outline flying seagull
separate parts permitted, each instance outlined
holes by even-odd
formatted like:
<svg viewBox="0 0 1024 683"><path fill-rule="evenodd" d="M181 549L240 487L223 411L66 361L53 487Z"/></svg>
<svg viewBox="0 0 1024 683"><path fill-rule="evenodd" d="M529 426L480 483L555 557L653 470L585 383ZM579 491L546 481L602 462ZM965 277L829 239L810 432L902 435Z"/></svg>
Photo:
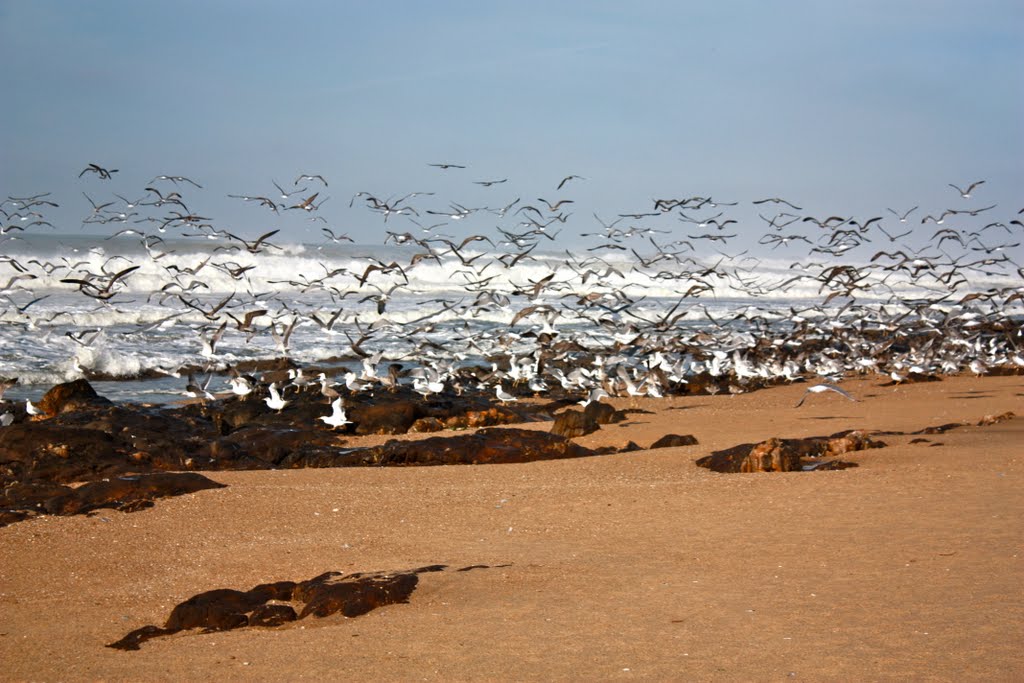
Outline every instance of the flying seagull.
<svg viewBox="0 0 1024 683"><path fill-rule="evenodd" d="M793 407L798 408L803 404L809 394L814 393L822 393L826 391L832 391L841 395L851 401L857 402L858 400L842 389L832 384L822 383L823 384L814 385L809 387L799 402Z"/></svg>
<svg viewBox="0 0 1024 683"><path fill-rule="evenodd" d="M87 167L79 173L79 178L88 172L96 173L102 180L110 180L112 174L118 172L118 169L106 169L94 163L89 163Z"/></svg>
<svg viewBox="0 0 1024 683"><path fill-rule="evenodd" d="M980 180L970 184L965 190L953 184L947 184L959 192L962 198L967 199L971 198L971 192L978 186L986 182L985 180Z"/></svg>
<svg viewBox="0 0 1024 683"><path fill-rule="evenodd" d="M581 176L575 175L569 175L562 179L555 190L561 190L564 185L568 182L572 180L587 180Z"/></svg>

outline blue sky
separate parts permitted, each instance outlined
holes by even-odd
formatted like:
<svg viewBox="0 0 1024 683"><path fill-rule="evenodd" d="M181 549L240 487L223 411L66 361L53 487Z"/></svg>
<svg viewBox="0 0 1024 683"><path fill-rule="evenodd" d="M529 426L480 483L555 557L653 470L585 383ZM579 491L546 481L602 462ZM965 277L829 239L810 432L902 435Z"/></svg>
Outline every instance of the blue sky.
<svg viewBox="0 0 1024 683"><path fill-rule="evenodd" d="M347 205L357 190L386 195L435 190L419 207L441 209L451 200L468 206L501 205L516 197L573 198L578 215L564 238L596 227L589 215L648 210L652 198L702 195L747 204L733 210L741 219L752 215L749 201L778 194L812 211L866 216L917 204L938 211L959 198L946 184L988 180L978 200L1000 204L1009 216L1024 205L1024 8L1020 0L867 2L302 2L63 2L0 0L0 84L5 95L0 117L0 195L52 192L63 206L47 215L68 232L77 232L88 207L80 191L100 198L116 192L135 198L156 174L192 176L204 185L189 207L215 219L217 226L254 235L279 226L299 239L319 231L293 216L282 219L225 197L227 193L264 194L304 173L323 173L331 183L321 212L337 228L368 244L381 241L381 217ZM76 176L89 161L121 170L109 184ZM570 172L587 178L556 195L554 186ZM465 171L439 172L430 162L464 163ZM500 178L509 182L484 190L471 181Z"/></svg>

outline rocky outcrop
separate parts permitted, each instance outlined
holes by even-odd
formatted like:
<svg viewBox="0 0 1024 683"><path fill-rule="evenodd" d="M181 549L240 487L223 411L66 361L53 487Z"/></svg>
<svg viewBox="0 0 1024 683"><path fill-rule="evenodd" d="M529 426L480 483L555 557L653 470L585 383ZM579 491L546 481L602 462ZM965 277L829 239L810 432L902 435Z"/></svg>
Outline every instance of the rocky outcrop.
<svg viewBox="0 0 1024 683"><path fill-rule="evenodd" d="M356 450L347 454L347 465L402 466L417 465L518 463L595 455L593 451L561 437L540 431L510 428L485 428L470 434L463 434L447 437L434 437L413 441L391 441L381 446Z"/></svg>
<svg viewBox="0 0 1024 683"><path fill-rule="evenodd" d="M592 416L580 410L566 410L556 415L554 423L549 433L566 438L573 438L582 436L596 431L601 427Z"/></svg>
<svg viewBox="0 0 1024 683"><path fill-rule="evenodd" d="M84 378L74 381L55 385L43 396L37 407L48 417L52 417L62 413L97 406L112 405L109 400L98 395L90 384Z"/></svg>
<svg viewBox="0 0 1024 683"><path fill-rule="evenodd" d="M46 500L42 505L49 514L64 515L82 514L101 508L110 508L128 512L152 506L154 500L165 497L182 495L225 486L197 473L175 473L164 472L146 475L128 476L88 483L76 488L70 488Z"/></svg>
<svg viewBox="0 0 1024 683"><path fill-rule="evenodd" d="M285 392L287 403L281 411L271 410L259 397L237 398L161 407L113 404L97 396L86 381L58 385L47 394L51 417L30 417L21 412L10 426L0 427L0 525L40 514L76 514L107 506L126 511L140 509L162 495L179 495L188 480L140 477L162 472L317 467L382 466L501 463L590 455L594 453L559 437L533 430L484 428L474 434L434 437L416 442L393 442L370 449L346 449L344 432L330 429L319 418L332 412L326 399L315 390ZM417 424L424 431L483 427L487 425L551 419L527 406L492 405L482 397L432 397L428 402L408 391L346 398L348 414L356 431L370 433L402 432ZM87 482L72 495L66 485Z"/></svg>
<svg viewBox="0 0 1024 683"><path fill-rule="evenodd" d="M743 444L727 449L714 452L697 460L696 465L723 473L754 472L783 472L825 469L836 469L857 466L853 463L827 462L822 459L865 449L884 447L884 443L871 438L862 431L847 431L824 437L811 437L800 439L790 439L772 438L756 444Z"/></svg>

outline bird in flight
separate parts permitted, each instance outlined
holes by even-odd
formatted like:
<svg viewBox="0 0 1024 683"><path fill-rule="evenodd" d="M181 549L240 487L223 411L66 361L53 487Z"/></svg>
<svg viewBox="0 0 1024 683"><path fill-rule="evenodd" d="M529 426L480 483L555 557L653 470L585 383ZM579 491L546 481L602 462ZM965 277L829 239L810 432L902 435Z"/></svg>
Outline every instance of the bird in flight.
<svg viewBox="0 0 1024 683"><path fill-rule="evenodd" d="M920 207L916 206L901 214L891 208L887 208L888 211L898 218L901 223L905 223L908 216Z"/></svg>
<svg viewBox="0 0 1024 683"><path fill-rule="evenodd" d="M581 176L575 175L569 175L562 179L555 190L561 190L564 185L568 182L572 180L587 180Z"/></svg>
<svg viewBox="0 0 1024 683"><path fill-rule="evenodd" d="M300 182L303 182L307 180L317 180L321 182L326 188L328 185L328 183L324 177L321 175L300 174L294 182L294 186L298 186Z"/></svg>
<svg viewBox="0 0 1024 683"><path fill-rule="evenodd" d="M90 172L98 174L101 179L106 180L111 179L111 174L118 172L118 169L105 169L94 163L90 163L86 168L81 171L78 177L81 178L85 173Z"/></svg>
<svg viewBox="0 0 1024 683"><path fill-rule="evenodd" d="M296 204L291 206L286 207L286 209L299 209L307 211L311 211L319 207L313 204L320 192L317 192Z"/></svg>
<svg viewBox="0 0 1024 683"><path fill-rule="evenodd" d="M443 170L454 169L465 169L467 166L448 163L431 163L427 165L434 167L439 168Z"/></svg>
<svg viewBox="0 0 1024 683"><path fill-rule="evenodd" d="M785 204L797 211L799 211L803 209L794 205L790 202L784 199L777 197L773 197L753 201L752 204L758 205L769 202L777 204Z"/></svg>
<svg viewBox="0 0 1024 683"><path fill-rule="evenodd" d="M158 175L148 183L152 184L158 181L169 181L177 185L182 182L186 182L198 188L202 189L202 186L193 180L183 176Z"/></svg>
<svg viewBox="0 0 1024 683"><path fill-rule="evenodd" d="M965 190L956 185L952 184L947 184L959 192L962 198L967 199L971 198L971 193L974 189L980 185L986 183L985 179L971 183Z"/></svg>
<svg viewBox="0 0 1024 683"><path fill-rule="evenodd" d="M77 284L82 293L93 298L104 301L113 297L117 292L113 287L120 279L140 268L136 265L125 269L109 277L103 285L101 286L94 281L89 279L69 278L61 279L60 283Z"/></svg>
<svg viewBox="0 0 1024 683"><path fill-rule="evenodd" d="M851 401L857 402L858 400L842 389L832 384L823 383L808 387L805 393L799 402L793 407L798 408L803 404L809 394L813 394L822 393L826 391L831 391L839 394Z"/></svg>

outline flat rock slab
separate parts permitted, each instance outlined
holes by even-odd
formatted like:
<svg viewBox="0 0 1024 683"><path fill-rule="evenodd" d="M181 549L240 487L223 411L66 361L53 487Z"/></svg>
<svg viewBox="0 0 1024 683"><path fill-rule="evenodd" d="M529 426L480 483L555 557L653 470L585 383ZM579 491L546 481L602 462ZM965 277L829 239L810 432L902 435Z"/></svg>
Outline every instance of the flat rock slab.
<svg viewBox="0 0 1024 683"><path fill-rule="evenodd" d="M420 574L446 570L446 565L430 565L410 570L391 572L364 572L349 574L331 571L302 582L284 581L259 585L247 591L220 589L203 592L177 605L170 614L163 627L151 625L134 630L107 647L122 650L139 650L144 641L193 629L209 632L251 627L272 627L313 616L321 618L339 613L348 618L358 617L385 605L407 603L418 584ZM455 571L491 568L488 565L473 565Z"/></svg>
<svg viewBox="0 0 1024 683"><path fill-rule="evenodd" d="M48 513L58 515L82 514L101 508L111 508L128 512L152 506L154 499L188 494L207 489L225 488L225 486L200 474L191 472L179 473L162 472L146 475L129 476L88 483L48 499L43 505Z"/></svg>
<svg viewBox="0 0 1024 683"><path fill-rule="evenodd" d="M182 495L225 486L197 473L161 473L119 477L87 483L75 488L59 484L37 480L13 483L0 494L0 526L44 513L65 516L88 513L101 508L115 509L124 512L132 512L152 506L154 501L160 498Z"/></svg>
<svg viewBox="0 0 1024 683"><path fill-rule="evenodd" d="M692 435L667 434L654 442L648 448L653 449L697 445L698 441L696 437Z"/></svg>
<svg viewBox="0 0 1024 683"><path fill-rule="evenodd" d="M563 437L539 431L513 428L485 428L471 434L463 434L446 437L432 437L415 441L390 441L383 445L351 452L352 464L384 466L521 463L542 460L582 457L598 454L592 450L579 445Z"/></svg>

